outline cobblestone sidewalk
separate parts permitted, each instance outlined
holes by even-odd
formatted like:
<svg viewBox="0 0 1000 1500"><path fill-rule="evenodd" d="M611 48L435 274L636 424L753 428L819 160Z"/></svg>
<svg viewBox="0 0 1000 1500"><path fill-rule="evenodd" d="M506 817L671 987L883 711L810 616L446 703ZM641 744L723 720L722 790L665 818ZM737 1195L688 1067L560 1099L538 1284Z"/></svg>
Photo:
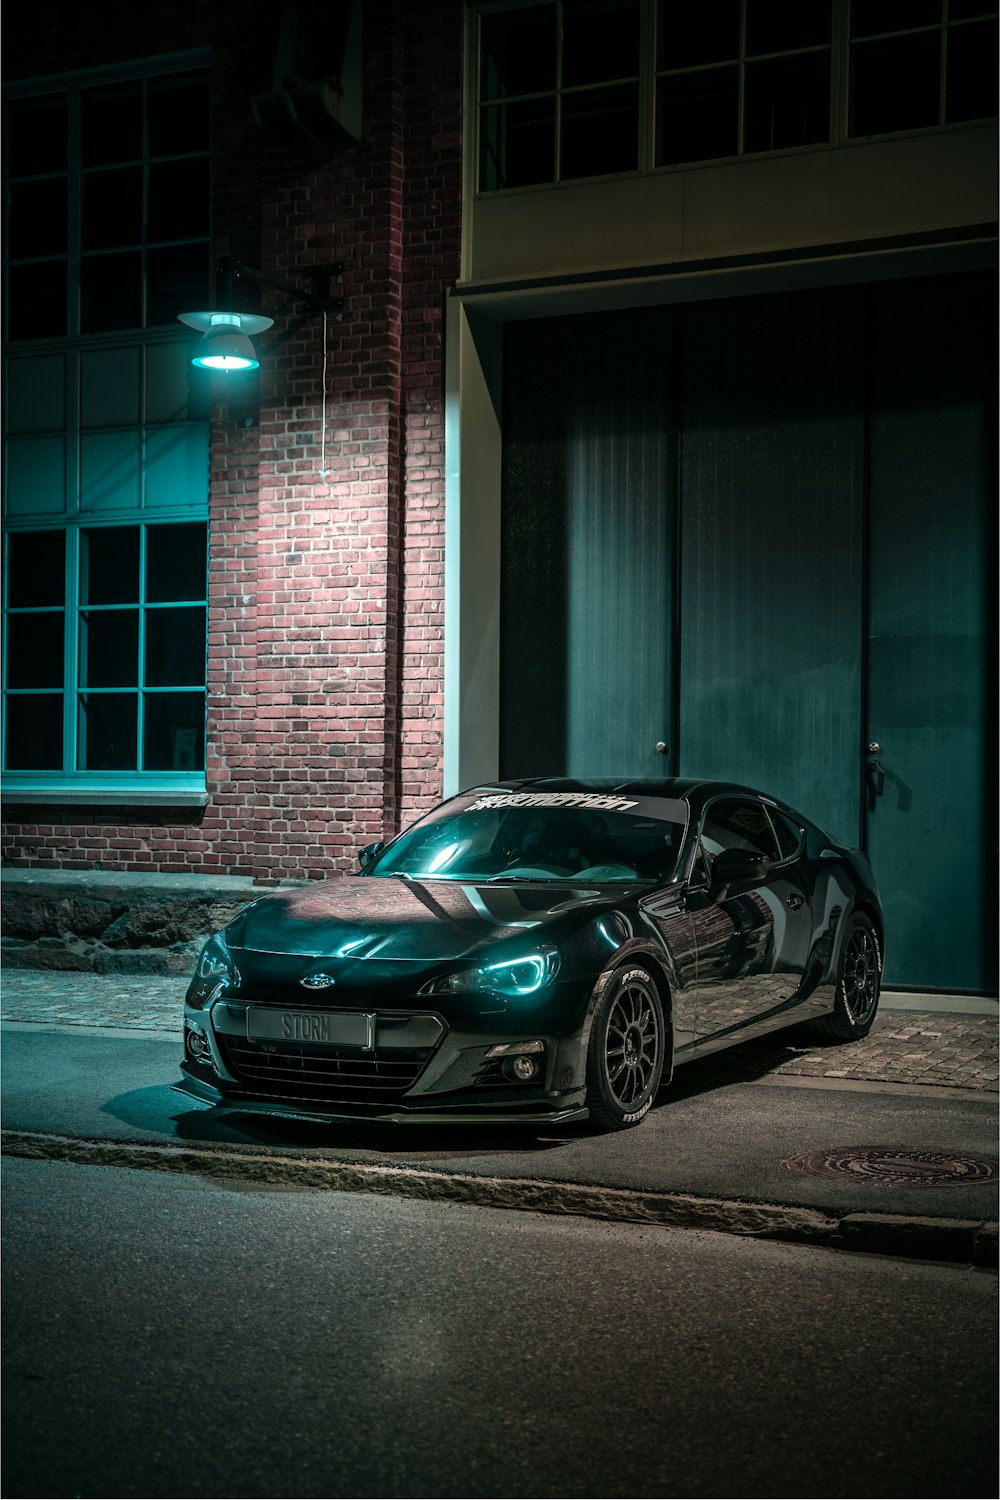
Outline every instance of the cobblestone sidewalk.
<svg viewBox="0 0 1000 1500"><path fill-rule="evenodd" d="M998 1023L989 1016L887 1011L880 1012L868 1037L851 1045L841 1046L812 1042L805 1027L747 1044L726 1054L725 1068L755 1076L763 1073L912 1085L930 1085L994 1091L998 1089Z"/></svg>
<svg viewBox="0 0 1000 1500"><path fill-rule="evenodd" d="M749 1076L784 1074L809 1077L967 1088L994 1091L998 1089L998 1026L992 1016L883 1010L868 1038L847 1048L814 1043L805 1029L749 1043L726 1054L726 1069ZM6 970L0 985L0 1019L7 1021L139 1029L145 1031L179 1031L186 979L169 976L106 976L27 970Z"/></svg>
<svg viewBox="0 0 1000 1500"><path fill-rule="evenodd" d="M154 1031L180 1031L187 978L180 976L108 976L89 973L68 973L22 969L5 969L0 982L0 1020L100 1027L120 1027Z"/></svg>

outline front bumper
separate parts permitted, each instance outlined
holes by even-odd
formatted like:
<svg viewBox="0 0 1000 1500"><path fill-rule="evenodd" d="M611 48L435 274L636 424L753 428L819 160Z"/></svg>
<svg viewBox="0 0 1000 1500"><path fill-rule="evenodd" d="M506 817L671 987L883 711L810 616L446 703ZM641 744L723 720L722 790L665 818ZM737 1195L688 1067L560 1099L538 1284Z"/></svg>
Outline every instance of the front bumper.
<svg viewBox="0 0 1000 1500"><path fill-rule="evenodd" d="M172 1085L173 1090L223 1114L253 1114L323 1123L357 1123L361 1120L378 1124L497 1124L554 1125L587 1118L589 1112L584 1104L544 1107L495 1107L487 1101L473 1108L457 1105L436 1108L430 1104L362 1114L347 1107L312 1108L272 1098L246 1097L221 1093L218 1089L193 1076L187 1064L182 1064L183 1078Z"/></svg>
<svg viewBox="0 0 1000 1500"><path fill-rule="evenodd" d="M585 1044L578 1028L567 1035L553 1035L526 1016L518 1017L520 1032L512 1029L511 1016L467 1016L460 1025L436 1012L384 1008L371 1013L314 1010L304 1013L221 996L203 1010L186 1004L183 1078L173 1087L204 1105L231 1110L325 1120L461 1123L495 1121L546 1124L585 1117ZM542 1065L532 1080L518 1083L489 1052L502 1047L504 1058L522 1047ZM191 1033L198 1037L202 1057L191 1057ZM297 1017L314 1021L300 1034Z"/></svg>

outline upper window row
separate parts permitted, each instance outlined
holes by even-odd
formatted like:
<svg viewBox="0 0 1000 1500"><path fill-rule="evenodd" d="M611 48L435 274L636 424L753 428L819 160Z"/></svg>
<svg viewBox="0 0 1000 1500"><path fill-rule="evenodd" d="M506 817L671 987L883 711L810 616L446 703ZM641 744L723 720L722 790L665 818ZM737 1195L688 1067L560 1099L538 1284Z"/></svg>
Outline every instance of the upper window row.
<svg viewBox="0 0 1000 1500"><path fill-rule="evenodd" d="M593 0L551 0L547 3L484 11L480 16L478 63L479 190L489 191L750 155L990 118L997 114L997 8L995 0L849 0L799 0Z"/></svg>
<svg viewBox="0 0 1000 1500"><path fill-rule="evenodd" d="M10 100L5 124L7 317L6 338L20 340L114 332L173 323L178 308L204 304L209 282L209 89L207 73L173 74Z"/></svg>

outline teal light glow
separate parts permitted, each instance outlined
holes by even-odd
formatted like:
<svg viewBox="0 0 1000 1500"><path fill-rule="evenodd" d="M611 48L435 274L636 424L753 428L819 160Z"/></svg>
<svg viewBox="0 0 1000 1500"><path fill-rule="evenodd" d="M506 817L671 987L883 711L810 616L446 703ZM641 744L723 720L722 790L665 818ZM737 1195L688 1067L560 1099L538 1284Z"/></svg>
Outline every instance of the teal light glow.
<svg viewBox="0 0 1000 1500"><path fill-rule="evenodd" d="M251 337L272 326L272 320L264 316L224 312L193 312L179 315L180 321L200 331L203 336L191 360L194 367L225 373L238 373L260 368Z"/></svg>
<svg viewBox="0 0 1000 1500"><path fill-rule="evenodd" d="M223 932L218 932L208 939L199 958L194 978L188 992L188 1004L203 1006L212 1002L224 989L240 986L241 978L230 952Z"/></svg>
<svg viewBox="0 0 1000 1500"><path fill-rule="evenodd" d="M364 938L360 938L348 942L342 945L336 952L334 956L339 958L346 956L361 946L367 940Z"/></svg>
<svg viewBox="0 0 1000 1500"><path fill-rule="evenodd" d="M427 994L485 992L516 998L535 995L555 977L560 963L558 950L553 947L544 947L534 952L509 960L446 975L429 983L421 992Z"/></svg>
<svg viewBox="0 0 1000 1500"><path fill-rule="evenodd" d="M430 875L447 866L460 847L460 844L452 843L437 852L428 865L426 873Z"/></svg>
<svg viewBox="0 0 1000 1500"><path fill-rule="evenodd" d="M548 964L545 956L541 954L531 954L513 963L509 962L485 966L485 974L490 975L497 975L504 987L519 995L531 994L541 988L548 975Z"/></svg>
<svg viewBox="0 0 1000 1500"><path fill-rule="evenodd" d="M617 950L620 945L618 941L611 936L605 927L603 922L598 922L597 926L598 930L613 950Z"/></svg>
<svg viewBox="0 0 1000 1500"><path fill-rule="evenodd" d="M259 361L255 358L251 359L241 355L208 353L193 358L192 363L195 367L225 371L241 371L259 368Z"/></svg>
<svg viewBox="0 0 1000 1500"><path fill-rule="evenodd" d="M238 324L229 320L229 315L215 315L227 321L214 323L205 333L192 362L196 367L227 372L257 369L259 365L251 340Z"/></svg>

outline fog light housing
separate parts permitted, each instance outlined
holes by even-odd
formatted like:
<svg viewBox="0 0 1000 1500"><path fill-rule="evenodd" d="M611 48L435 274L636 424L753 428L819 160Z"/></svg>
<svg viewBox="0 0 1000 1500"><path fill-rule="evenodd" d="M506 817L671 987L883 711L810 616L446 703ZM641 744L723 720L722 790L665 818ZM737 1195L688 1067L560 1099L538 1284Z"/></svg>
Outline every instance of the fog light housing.
<svg viewBox="0 0 1000 1500"><path fill-rule="evenodd" d="M188 1024L185 1028L184 1048L186 1056L193 1062L212 1065L211 1049L206 1035L201 1029Z"/></svg>
<svg viewBox="0 0 1000 1500"><path fill-rule="evenodd" d="M535 1057L524 1055L505 1058L502 1067L503 1074L512 1081L523 1083L529 1082L537 1076L540 1070L539 1063Z"/></svg>

